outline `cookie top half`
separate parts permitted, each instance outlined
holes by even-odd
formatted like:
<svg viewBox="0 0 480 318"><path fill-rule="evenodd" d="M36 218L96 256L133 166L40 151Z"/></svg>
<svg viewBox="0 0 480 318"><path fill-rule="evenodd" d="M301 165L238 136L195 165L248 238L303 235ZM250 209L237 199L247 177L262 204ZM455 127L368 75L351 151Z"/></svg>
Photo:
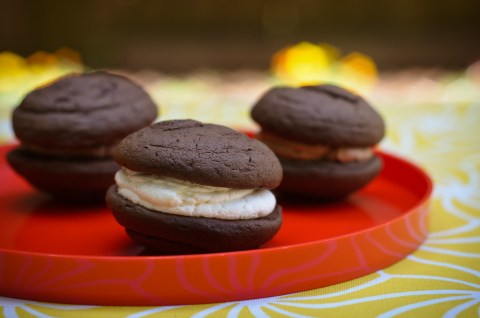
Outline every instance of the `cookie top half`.
<svg viewBox="0 0 480 318"><path fill-rule="evenodd" d="M241 189L274 188L279 184L282 178L282 169L279 161L272 151L262 143L243 134L227 127L213 124L206 124L192 120L170 120L156 123L131 134L121 141L114 151L114 159L122 166L134 171L166 177L170 177L203 185Z"/></svg>
<svg viewBox="0 0 480 318"><path fill-rule="evenodd" d="M254 106L251 112L251 116L262 128L265 132L269 132L289 140L310 144L321 144L336 147L365 147L375 145L383 138L385 129L383 120L370 104L361 97L339 87L331 85L319 85L317 86L306 86L298 88L288 87L275 87L265 93Z"/></svg>
<svg viewBox="0 0 480 318"><path fill-rule="evenodd" d="M13 128L18 139L24 143L42 147L48 147L62 149L97 146L114 143L132 132L148 125L157 117L157 107L143 88L125 77L101 71L89 73L69 75L61 78L49 85L30 92L13 112Z"/></svg>

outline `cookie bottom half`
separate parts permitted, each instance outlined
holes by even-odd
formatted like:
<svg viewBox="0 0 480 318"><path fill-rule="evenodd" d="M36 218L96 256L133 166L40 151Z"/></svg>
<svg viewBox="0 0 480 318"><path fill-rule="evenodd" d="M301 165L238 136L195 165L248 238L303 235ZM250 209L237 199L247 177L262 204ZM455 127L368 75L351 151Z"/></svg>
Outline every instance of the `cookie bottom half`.
<svg viewBox="0 0 480 318"><path fill-rule="evenodd" d="M106 191L114 182L114 176L119 167L112 158L99 159L79 158L73 158L65 159L38 155L19 147L14 149L7 154L7 159L11 167L31 184L35 187L52 195L59 199L81 201L98 201L103 200Z"/></svg>
<svg viewBox="0 0 480 318"><path fill-rule="evenodd" d="M343 163L330 161L320 160L311 161L280 158L284 173L282 183L275 191L284 197L301 198L324 200L335 200L343 198L365 186L377 176L381 170L383 165L381 160L378 156L374 156L368 160L357 162Z"/></svg>
<svg viewBox="0 0 480 318"><path fill-rule="evenodd" d="M184 254L201 253L222 252L254 249L268 241L278 232L282 223L281 207L277 205L273 211L268 215L260 218L240 220L228 220L178 215L151 210L128 200L118 193L118 188L115 184L107 191L106 201L118 223L125 227L128 235L135 241L152 250L165 254Z"/></svg>

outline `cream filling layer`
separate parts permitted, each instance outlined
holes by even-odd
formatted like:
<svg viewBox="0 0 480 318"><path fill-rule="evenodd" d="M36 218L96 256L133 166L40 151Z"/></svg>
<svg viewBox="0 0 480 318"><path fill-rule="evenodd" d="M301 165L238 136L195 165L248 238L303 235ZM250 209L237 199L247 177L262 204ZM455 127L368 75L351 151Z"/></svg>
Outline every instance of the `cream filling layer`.
<svg viewBox="0 0 480 318"><path fill-rule="evenodd" d="M136 172L123 168L116 173L115 178L119 194L134 203L155 211L179 215L222 219L231 220L259 218L270 214L276 206L276 200L274 196L269 190L259 189L234 189L201 185L168 177L162 177Z"/></svg>
<svg viewBox="0 0 480 318"><path fill-rule="evenodd" d="M345 162L360 161L367 160L373 156L373 147L354 148L356 147L335 148L320 144L316 145L310 145L288 140L283 138L262 132L259 132L256 137L259 140L263 142L277 154L280 156L287 158L303 160L312 160L325 159L333 161Z"/></svg>

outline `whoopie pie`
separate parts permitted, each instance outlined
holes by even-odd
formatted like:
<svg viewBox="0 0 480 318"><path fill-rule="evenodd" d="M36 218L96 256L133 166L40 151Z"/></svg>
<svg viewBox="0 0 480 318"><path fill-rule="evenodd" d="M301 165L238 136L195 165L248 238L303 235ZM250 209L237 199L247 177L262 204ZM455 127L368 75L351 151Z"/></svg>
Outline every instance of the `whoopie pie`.
<svg viewBox="0 0 480 318"><path fill-rule="evenodd" d="M157 118L157 107L143 88L125 77L101 71L89 73L68 75L59 79L47 86L36 89L29 93L14 111L12 118L14 131L21 144L6 156L11 166L30 183L40 189L60 198L84 200L103 198L108 187L114 183L114 174L119 168L112 156L113 149L118 142L127 135L152 123Z"/></svg>
<svg viewBox="0 0 480 318"><path fill-rule="evenodd" d="M275 87L266 92L256 103L251 110L251 116L262 128L256 137L270 147L279 158L283 168L284 178L277 191L287 196L327 200L343 198L366 185L377 176L382 167L382 162L374 151L374 146L384 137L385 127L383 119L365 99L340 87L332 85L294 87Z"/></svg>
<svg viewBox="0 0 480 318"><path fill-rule="evenodd" d="M262 143L241 133L221 125L207 124L192 120L170 120L156 123L131 134L120 142L114 153L114 157L121 167L115 176L116 184L109 189L106 197L107 203L118 223L125 227L127 234L135 241L158 253L165 254L184 254L235 251L257 248L272 238L278 231L282 223L281 209L270 189L279 185L282 175L280 162L271 150Z"/></svg>

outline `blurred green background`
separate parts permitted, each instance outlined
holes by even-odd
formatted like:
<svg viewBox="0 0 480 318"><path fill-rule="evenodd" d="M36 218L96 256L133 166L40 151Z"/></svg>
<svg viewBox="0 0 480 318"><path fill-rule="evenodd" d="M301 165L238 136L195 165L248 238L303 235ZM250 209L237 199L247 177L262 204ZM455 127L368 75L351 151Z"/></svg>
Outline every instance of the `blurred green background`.
<svg viewBox="0 0 480 318"><path fill-rule="evenodd" d="M480 0L434 1L405 0L401 1L369 0L364 1L344 0L331 1L301 0L297 1L275 0L245 0L241 1L209 0L176 1L172 0L70 1L58 1L0 0L0 51L8 50L26 56L39 50L54 51L62 47L70 47L80 53L86 65L93 67L120 68L133 70L152 68L166 71L181 72L204 67L223 69L255 68L268 69L272 54L281 48L300 41L323 42L329 43L346 52L359 51L371 56L380 69L397 69L413 66L454 68L463 68L480 58Z"/></svg>

